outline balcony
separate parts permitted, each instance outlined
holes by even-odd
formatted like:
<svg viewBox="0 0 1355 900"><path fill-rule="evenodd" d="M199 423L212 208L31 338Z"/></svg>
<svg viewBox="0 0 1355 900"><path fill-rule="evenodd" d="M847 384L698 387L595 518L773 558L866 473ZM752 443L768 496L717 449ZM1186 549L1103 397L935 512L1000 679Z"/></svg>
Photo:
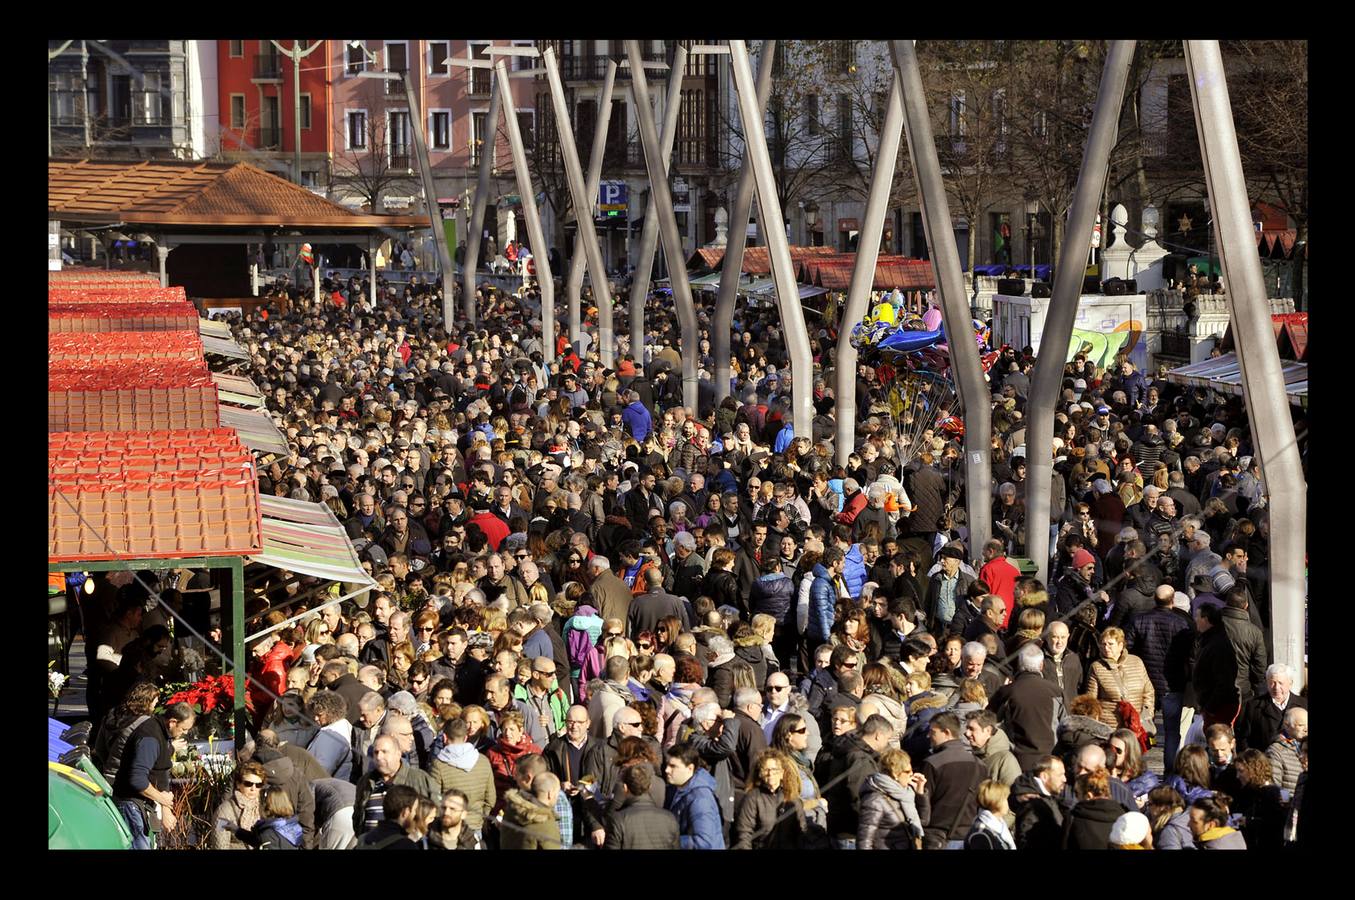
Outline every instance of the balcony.
<svg viewBox="0 0 1355 900"><path fill-rule="evenodd" d="M257 148L260 150L281 150L281 129L275 126L263 126L260 130L259 142Z"/></svg>
<svg viewBox="0 0 1355 900"><path fill-rule="evenodd" d="M402 149L391 153L389 167L391 170L403 171L414 168L414 163L412 158L408 151Z"/></svg>
<svg viewBox="0 0 1355 900"><path fill-rule="evenodd" d="M491 69L471 69L470 94L473 96L488 96L491 92L491 85L494 77Z"/></svg>
<svg viewBox="0 0 1355 900"><path fill-rule="evenodd" d="M391 74L400 76L397 78L390 78L384 81L384 91L386 96L394 96L403 97L406 95L404 81L405 75L404 71L391 72Z"/></svg>
<svg viewBox="0 0 1355 900"><path fill-rule="evenodd" d="M273 54L256 56L254 60L253 77L253 82L282 82L282 75L281 56Z"/></svg>

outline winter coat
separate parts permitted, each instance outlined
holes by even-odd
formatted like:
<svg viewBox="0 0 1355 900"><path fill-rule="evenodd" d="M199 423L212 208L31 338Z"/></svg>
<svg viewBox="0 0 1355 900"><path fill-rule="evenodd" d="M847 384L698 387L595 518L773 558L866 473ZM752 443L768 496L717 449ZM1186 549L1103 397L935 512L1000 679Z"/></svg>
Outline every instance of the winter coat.
<svg viewBox="0 0 1355 900"><path fill-rule="evenodd" d="M931 800L931 818L925 827L926 845L929 849L942 847L949 841L963 839L977 814L977 788L988 776L988 770L959 738L938 746L917 770L926 776L927 790Z"/></svg>
<svg viewBox="0 0 1355 900"><path fill-rule="evenodd" d="M1021 770L1028 770L1043 756L1051 753L1057 743L1056 727L1065 710L1063 694L1056 685L1034 672L1019 672L1011 683L999 689L989 703L989 707L999 718L1011 740L1011 749Z"/></svg>
<svg viewBox="0 0 1355 900"><path fill-rule="evenodd" d="M241 850L250 848L253 837L253 829L259 818L258 799L251 800L243 798L239 792L234 790L221 802L216 811L212 839L212 850Z"/></svg>
<svg viewBox="0 0 1355 900"><path fill-rule="evenodd" d="M832 702L837 697L838 687L836 679L829 670L816 668L806 677L802 679L797 689L807 699L805 713L821 725Z"/></svg>
<svg viewBox="0 0 1355 900"><path fill-rule="evenodd" d="M1264 751L1280 734L1284 712L1292 708L1307 708L1307 700L1296 693L1291 692L1283 710L1277 707L1267 693L1256 696L1245 705L1236 727L1239 751L1250 748L1258 749Z"/></svg>
<svg viewBox="0 0 1355 900"><path fill-rule="evenodd" d="M605 849L632 850L680 850L679 827L677 817L672 813L656 805L654 799L647 795L626 798L621 808L613 812L606 836Z"/></svg>
<svg viewBox="0 0 1355 900"><path fill-rule="evenodd" d="M440 794L436 781L428 774L407 764L402 764L395 774L391 783L395 785L402 785L412 788L421 796L435 803L439 802ZM382 777L374 770L363 777L358 785L354 800L353 814L355 834L362 835L367 804L375 779Z"/></svg>
<svg viewBox="0 0 1355 900"><path fill-rule="evenodd" d="M793 850L799 848L801 835L805 827L803 808L799 802L785 802L779 793L772 794L761 788L755 788L745 793L736 811L731 830L731 850L772 849Z"/></svg>
<svg viewBox="0 0 1355 900"><path fill-rule="evenodd" d="M616 713L634 699L629 690L624 686L600 679L596 679L587 685L589 695L590 737L605 738L611 735Z"/></svg>
<svg viewBox="0 0 1355 900"><path fill-rule="evenodd" d="M304 772L289 756L276 749L262 748L256 751L255 759L265 767L270 785L281 785L288 794L303 832L305 845L308 850L313 846L315 826L314 817L315 808L314 797Z"/></svg>
<svg viewBox="0 0 1355 900"><path fill-rule="evenodd" d="M1237 682L1238 670L1236 656L1224 628L1215 626L1200 636L1186 699L1188 705L1196 706L1197 711L1219 711L1230 710L1238 703Z"/></svg>
<svg viewBox="0 0 1355 900"><path fill-rule="evenodd" d="M1271 763L1273 772L1273 782L1285 790L1292 792L1297 787L1298 779L1303 770L1302 764L1298 751L1298 743L1281 735L1266 749L1266 754Z"/></svg>
<svg viewBox="0 0 1355 900"><path fill-rule="evenodd" d="M1142 660L1157 695L1161 697L1170 692L1178 692L1184 689L1184 684L1169 677L1175 657L1188 656L1194 633L1194 624L1186 612L1171 607L1158 607L1133 617L1126 632L1126 645L1130 652ZM1184 676L1184 665L1175 670ZM1179 637L1184 631L1186 638Z"/></svg>
<svg viewBox="0 0 1355 900"><path fill-rule="evenodd" d="M1113 825L1125 812L1124 807L1114 799L1104 798L1079 801L1067 815L1064 830L1062 849L1085 850L1109 850L1110 835Z"/></svg>
<svg viewBox="0 0 1355 900"><path fill-rule="evenodd" d="M964 850L1016 850L1014 839L1004 822L989 811L981 808L964 840Z"/></svg>
<svg viewBox="0 0 1355 900"><path fill-rule="evenodd" d="M352 726L345 718L327 725L316 733L306 748L330 776L344 780L351 780L353 764Z"/></svg>
<svg viewBox="0 0 1355 900"><path fill-rule="evenodd" d="M1226 826L1220 826L1208 830L1197 837L1196 842L1197 847L1202 850L1247 850L1247 845L1242 833Z"/></svg>
<svg viewBox="0 0 1355 900"><path fill-rule="evenodd" d="M744 606L744 600L739 587L737 576L731 571L716 569L711 569L706 574L704 581L703 590L706 595L710 596L716 607L727 606L742 610Z"/></svg>
<svg viewBox="0 0 1355 900"><path fill-rule="evenodd" d="M471 743L462 743L445 745L437 754L432 763L430 773L442 793L455 789L465 793L468 799L465 821L472 829L481 830L484 820L496 806L497 794L493 769L488 758L475 750Z"/></svg>
<svg viewBox="0 0 1355 900"><path fill-rule="evenodd" d="M1067 760L1076 750L1089 743L1105 742L1114 729L1097 718L1075 715L1069 715L1059 726L1057 731L1058 739L1054 753Z"/></svg>
<svg viewBox="0 0 1355 900"><path fill-rule="evenodd" d="M906 521L911 534L932 533L936 531L945 508L946 488L944 479L941 474L934 466L919 464L916 468L906 474L904 481L905 490L912 502L914 509Z"/></svg>
<svg viewBox="0 0 1355 900"><path fill-rule="evenodd" d="M943 575L939 571L930 578L925 605L925 613L927 618L928 630L935 634L942 634L948 631L950 622L966 601L966 593L975 578L962 569L958 572L952 600L954 609L942 609L939 605Z"/></svg>
<svg viewBox="0 0 1355 900"><path fill-rule="evenodd" d="M1188 809L1183 811L1171 817L1168 821L1153 837L1153 845L1155 850L1196 850L1193 834L1190 829L1189 824L1190 819Z"/></svg>
<svg viewBox="0 0 1355 900"><path fill-rule="evenodd" d="M770 573L760 577L753 583L749 597L749 608L753 614L764 613L774 617L778 627L785 627L794 601L795 587L793 580L783 573Z"/></svg>
<svg viewBox="0 0 1355 900"><path fill-rule="evenodd" d="M302 849L303 833L301 825L295 816L290 817L278 817L258 820L254 828L253 834L256 845L259 849L295 850Z"/></svg>
<svg viewBox="0 0 1355 900"><path fill-rule="evenodd" d="M1257 694L1262 694L1266 692L1265 673L1267 665L1266 656L1266 641L1262 632L1250 619L1246 610L1225 608L1222 613L1222 624L1234 652L1237 668L1235 681L1241 702L1245 703Z"/></svg>
<svg viewBox="0 0 1355 900"><path fill-rule="evenodd" d="M532 796L521 791L514 787L505 794L503 823L500 828L500 848L506 850L562 850L559 826L554 811Z"/></svg>
<svg viewBox="0 0 1355 900"><path fill-rule="evenodd" d="M828 834L855 837L858 831L861 787L868 776L878 771L878 756L856 732L826 739L815 763L815 780L824 788L824 797L828 802Z"/></svg>
<svg viewBox="0 0 1355 900"><path fill-rule="evenodd" d="M988 778L1010 786L1021 775L1021 767L1012 752L1010 741L1005 733L1000 729L996 729L983 749L975 749L974 754L987 768Z"/></svg>
<svg viewBox="0 0 1355 900"><path fill-rule="evenodd" d="M1098 660L1091 665L1088 676L1087 693L1099 699L1101 706L1100 721L1117 728L1121 725L1116 706L1119 701L1128 700L1138 712L1142 720L1149 722L1153 720L1155 705L1155 693L1143 662L1123 649L1117 661Z"/></svg>
<svg viewBox="0 0 1355 900"><path fill-rule="evenodd" d="M530 753L541 753L541 747L525 736L520 744L510 744L501 737L486 753L494 775L495 788L503 799L506 799L506 794L515 787L516 783L514 776L518 760ZM500 806L504 805L502 798Z"/></svg>
<svg viewBox="0 0 1355 900"><path fill-rule="evenodd" d="M892 850L913 849L923 834L923 827L930 811L930 803L927 794L917 794L911 787L902 785L882 771L869 775L862 784L857 835L857 850L885 849Z"/></svg>
<svg viewBox="0 0 1355 900"><path fill-rule="evenodd" d="M1046 650L1043 674L1045 679L1061 689L1065 705L1070 705L1075 697L1079 695L1083 679L1083 670L1081 658L1068 646L1061 660L1058 661Z"/></svg>
<svg viewBox="0 0 1355 900"><path fill-rule="evenodd" d="M814 579L811 587L809 617L806 636L813 646L827 642L834 622L834 611L838 596L836 587L827 569L820 564L815 564L813 571Z"/></svg>
<svg viewBox="0 0 1355 900"><path fill-rule="evenodd" d="M882 717L886 719L894 730L888 746L897 749L901 748L901 740L907 729L907 715L903 704L885 693L876 693L867 693L863 698L862 702L871 701L881 712Z"/></svg>
<svg viewBox="0 0 1355 900"><path fill-rule="evenodd" d="M1015 817L1014 838L1019 849L1042 850L1052 850L1061 848L1064 820L1064 812L1057 798L1044 792L1033 774L1023 774L1012 784L1010 807Z"/></svg>
<svg viewBox="0 0 1355 900"><path fill-rule="evenodd" d="M631 590L622 579L610 572L600 572L590 588L593 598L598 601L598 613L602 619L615 618L624 623L628 618L629 608L634 596Z"/></svg>
<svg viewBox="0 0 1355 900"><path fill-rule="evenodd" d="M725 849L720 807L717 797L715 780L709 771L698 766L692 778L679 788L669 787L664 807L678 818L681 849Z"/></svg>
<svg viewBox="0 0 1355 900"><path fill-rule="evenodd" d="M765 684L768 673L768 661L763 649L764 645L762 638L758 635L753 634L735 640L735 658L749 664L753 670L754 683L760 685Z"/></svg>
<svg viewBox="0 0 1355 900"><path fill-rule="evenodd" d="M854 600L860 597L862 588L867 579L867 572L859 544L853 544L845 554L844 563L843 580L850 597Z"/></svg>

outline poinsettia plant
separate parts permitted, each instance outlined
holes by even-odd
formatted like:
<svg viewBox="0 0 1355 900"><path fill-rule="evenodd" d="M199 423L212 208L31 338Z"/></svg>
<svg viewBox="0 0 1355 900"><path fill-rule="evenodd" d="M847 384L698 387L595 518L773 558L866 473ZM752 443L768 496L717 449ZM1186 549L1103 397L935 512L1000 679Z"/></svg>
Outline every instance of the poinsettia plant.
<svg viewBox="0 0 1355 900"><path fill-rule="evenodd" d="M199 716L194 730L205 737L223 737L230 740L233 736L234 724L234 678L230 673L216 676L209 676L171 693L163 702L164 706L180 703L188 703ZM252 712L253 703L246 693L246 709ZM172 690L181 686L172 684L167 690Z"/></svg>

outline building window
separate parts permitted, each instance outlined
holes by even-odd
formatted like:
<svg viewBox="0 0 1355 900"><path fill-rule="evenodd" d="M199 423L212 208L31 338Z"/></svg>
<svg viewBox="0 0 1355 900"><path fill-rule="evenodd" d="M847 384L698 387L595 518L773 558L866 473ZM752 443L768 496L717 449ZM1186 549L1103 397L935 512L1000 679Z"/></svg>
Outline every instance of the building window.
<svg viewBox="0 0 1355 900"><path fill-rule="evenodd" d="M398 42L386 41L384 47L386 64L385 68L387 72L395 72L402 73L407 70L407 42Z"/></svg>
<svg viewBox="0 0 1355 900"><path fill-rule="evenodd" d="M949 110L949 118L950 134L953 139L960 140L965 136L967 130L966 115L966 101L965 94L961 91L953 94L950 101Z"/></svg>
<svg viewBox="0 0 1355 900"><path fill-rule="evenodd" d="M486 95L490 93L491 80L494 76L491 69L473 68L469 70L471 74L471 83L470 94L475 95ZM488 52L490 44L485 42L469 44L470 58L489 61L491 58Z"/></svg>
<svg viewBox="0 0 1355 900"><path fill-rule="evenodd" d="M300 99L301 127L308 130L312 128L312 99L310 93L303 93Z"/></svg>
<svg viewBox="0 0 1355 900"><path fill-rule="evenodd" d="M302 170L301 177L301 186L308 188L319 188L320 173L315 170Z"/></svg>
<svg viewBox="0 0 1355 900"><path fill-rule="evenodd" d="M531 110L517 111L517 120L524 148L529 152L535 148L535 112Z"/></svg>
<svg viewBox="0 0 1355 900"><path fill-rule="evenodd" d="M230 58L243 58L244 55L243 40L228 40L229 47L228 52Z"/></svg>
<svg viewBox="0 0 1355 900"><path fill-rule="evenodd" d="M833 41L830 50L830 71L834 74L848 74L854 69L854 41Z"/></svg>
<svg viewBox="0 0 1355 900"><path fill-rule="evenodd" d="M807 126L807 133L812 136L817 135L821 132L821 125L819 109L819 97L815 94L808 94L805 98L805 111Z"/></svg>
<svg viewBox="0 0 1355 900"><path fill-rule="evenodd" d="M230 128L243 130L246 126L245 122L246 118L246 99L244 94L230 94Z"/></svg>
<svg viewBox="0 0 1355 900"><path fill-rule="evenodd" d="M410 147L410 132L409 113L405 111L389 111L387 122L387 143L391 167L397 169L404 169L411 168Z"/></svg>
<svg viewBox="0 0 1355 900"><path fill-rule="evenodd" d="M449 110L432 110L430 114L430 137L429 142L432 150L450 150L450 124L451 116Z"/></svg>
<svg viewBox="0 0 1355 900"><path fill-rule="evenodd" d="M447 62L449 58L449 41L429 41L428 46L428 75L435 77L449 77L450 72Z"/></svg>
<svg viewBox="0 0 1355 900"><path fill-rule="evenodd" d="M49 76L49 104L53 125L77 125L82 123L84 92L84 85L76 72L54 73Z"/></svg>
<svg viewBox="0 0 1355 900"><path fill-rule="evenodd" d="M346 114L346 149L357 150L366 150L368 145L367 140L368 128L366 110L349 110Z"/></svg>
<svg viewBox="0 0 1355 900"><path fill-rule="evenodd" d="M838 98L838 108L840 153L843 158L849 159L853 158L854 141L852 99L849 94L840 94Z"/></svg>
<svg viewBox="0 0 1355 900"><path fill-rule="evenodd" d="M470 141L470 165L479 165L484 142L489 138L486 131L487 117L487 111L472 112L472 125Z"/></svg>
<svg viewBox="0 0 1355 900"><path fill-rule="evenodd" d="M135 104L139 124L154 125L167 124L171 114L170 99L167 91L163 86L163 76L159 73L146 73L142 76L141 95L140 103Z"/></svg>
<svg viewBox="0 0 1355 900"><path fill-rule="evenodd" d="M357 42L357 46L353 46L353 42L346 42L346 74L351 77L366 71L368 60L365 45L361 42Z"/></svg>

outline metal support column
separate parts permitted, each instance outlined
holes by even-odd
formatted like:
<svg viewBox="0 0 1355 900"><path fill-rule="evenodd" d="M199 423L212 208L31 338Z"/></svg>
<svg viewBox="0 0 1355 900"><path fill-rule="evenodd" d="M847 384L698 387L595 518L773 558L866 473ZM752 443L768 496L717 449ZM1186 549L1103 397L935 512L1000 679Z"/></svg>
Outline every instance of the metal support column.
<svg viewBox="0 0 1355 900"><path fill-rule="evenodd" d="M969 559L977 562L991 534L992 497L990 447L991 425L991 396L980 362L977 344L973 338L972 314L965 286L948 203L913 41L892 41L891 48L900 79L905 132L918 190L920 207L940 300L950 355L951 376L964 411L965 436L964 441L966 516L969 532Z"/></svg>
<svg viewBox="0 0 1355 900"><path fill-rule="evenodd" d="M375 259L380 246L375 233L368 236L368 249L369 301L371 309L375 310L378 300L377 271L375 265Z"/></svg>
<svg viewBox="0 0 1355 900"><path fill-rule="evenodd" d="M1185 41L1185 55L1208 191L1217 236L1229 311L1243 376L1244 396L1256 451L1260 457L1269 508L1269 576L1275 661L1289 665L1294 674L1294 691L1301 689L1305 680L1305 617L1306 489L1282 369L1271 326L1270 310L1256 247L1246 183L1239 152L1222 57L1218 41Z"/></svg>
<svg viewBox="0 0 1355 900"><path fill-rule="evenodd" d="M731 394L731 327L747 237L747 227L755 190L754 172L749 155L745 153L730 212L729 227L711 333L711 343L714 367L715 405ZM761 46L757 82L757 103L759 111L766 109L770 93L776 40L765 40Z"/></svg>
<svg viewBox="0 0 1355 900"><path fill-rule="evenodd" d="M1027 481L1026 498L1027 554L1037 567L1037 577L1048 585L1050 556L1051 488L1055 405L1057 401L1078 306L1097 208L1114 144L1130 66L1136 42L1112 40L1104 68L1083 160L1055 273L1055 280L1027 404Z"/></svg>
<svg viewBox="0 0 1355 900"><path fill-rule="evenodd" d="M655 206L653 188L656 175L650 172L651 193L642 228L640 248L633 279L629 305L629 326L631 350L638 367L644 367L644 311L650 288L655 255L660 236L660 226L653 216ZM666 190L677 126L677 119L681 98L681 84L688 52L686 48L678 45L669 77L665 102L663 130L658 142L661 161L660 175ZM636 75L647 84L643 71L634 67L643 64L632 61L632 100L637 112L642 107L653 120L652 104L648 92L642 93L636 89ZM671 278L674 267L683 268L685 281L685 258L677 260L664 251ZM684 405L695 405L695 401L684 400ZM647 160L651 151L645 146Z"/></svg>
<svg viewBox="0 0 1355 900"><path fill-rule="evenodd" d="M463 263L463 305L466 322L473 326L477 319L476 296L476 278L483 235L491 171L495 148L500 102L500 91L496 82L491 82L489 107L485 122L486 133L479 148L477 180Z"/></svg>
<svg viewBox="0 0 1355 900"><path fill-rule="evenodd" d="M602 365L609 368L614 365L615 341L613 336L612 313L614 302L592 218L593 199L596 195L596 186L589 194L579 160L572 126L553 46L548 46L543 53L543 60L555 115L557 134L578 225L578 239L582 242L593 284L593 294L599 310L599 324L598 341ZM576 297L571 299L571 329L576 322L574 314L577 310Z"/></svg>
<svg viewBox="0 0 1355 900"><path fill-rule="evenodd" d="M243 557L236 556L230 559L231 597L231 625L225 641L230 647L230 656L233 661L235 737L237 747L244 746L247 718L246 707L246 676L248 660L245 647L246 632L245 627Z"/></svg>
<svg viewBox="0 0 1355 900"><path fill-rule="evenodd" d="M627 40L626 48L631 68L632 88L648 175L651 183L650 204L646 212L645 233L654 225L662 239L680 331L684 406L697 410L699 398L697 328L697 318L685 265L685 260L667 177L668 160L671 152L671 139L666 152L661 150L648 90L639 41ZM681 72L685 68L686 50L679 46L675 57L667 102L672 106L681 98L674 87L680 88ZM635 293L631 299L631 332L634 337L638 318L643 335L643 293L637 314ZM643 358L637 356L637 366L643 366ZM676 119L669 108L670 118Z"/></svg>
<svg viewBox="0 0 1355 900"><path fill-rule="evenodd" d="M903 102L900 77L895 71L881 129L875 169L864 214L855 262L845 307L839 323L839 335L835 358L835 382L834 386L836 434L835 453L838 464L845 466L854 448L858 415L856 389L857 349L851 344L851 328L865 316L873 283L886 214L900 147L903 127Z"/></svg>
<svg viewBox="0 0 1355 900"><path fill-rule="evenodd" d="M736 85L740 116L744 128L745 151L753 163L759 204L759 220L768 248L792 378L792 423L795 436L811 436L813 412L813 366L812 353L782 217L782 212L775 185L775 177L768 150L761 111L758 107L751 67L745 42L741 40L729 40L731 68Z"/></svg>
<svg viewBox="0 0 1355 900"><path fill-rule="evenodd" d="M556 357L555 338L556 327L554 297L554 283L530 170L518 123L516 111L513 107L510 80L505 59L499 58L493 63L500 93L505 98L503 115L510 142L516 179L529 239L531 241L541 299L543 358L548 366Z"/></svg>
<svg viewBox="0 0 1355 900"><path fill-rule="evenodd" d="M582 213L576 211L576 221L580 233L576 236L567 279L565 285L568 307L570 343L577 345L582 333L581 318L581 291L586 259L581 232L586 227L595 230L592 220L592 198L597 197L611 113L612 97L617 67L616 61L609 59L600 96L586 180L585 191L589 200L586 222Z"/></svg>
<svg viewBox="0 0 1355 900"><path fill-rule="evenodd" d="M444 329L450 330L455 314L454 279L454 268L437 199L437 195L425 137L425 126L409 70L405 70L402 78L407 100L412 131L429 218L441 270L441 284L443 291L442 313Z"/></svg>

